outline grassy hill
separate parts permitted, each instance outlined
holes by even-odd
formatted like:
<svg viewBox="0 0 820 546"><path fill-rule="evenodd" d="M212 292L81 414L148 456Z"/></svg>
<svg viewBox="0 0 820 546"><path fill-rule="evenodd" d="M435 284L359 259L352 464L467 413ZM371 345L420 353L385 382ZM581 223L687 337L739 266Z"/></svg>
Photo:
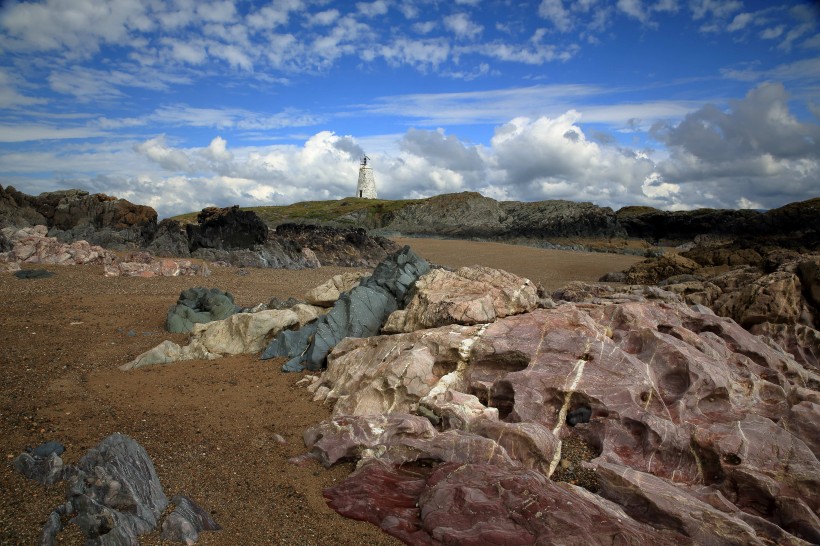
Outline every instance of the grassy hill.
<svg viewBox="0 0 820 546"><path fill-rule="evenodd" d="M382 224L381 220L383 216L412 204L418 203L423 200L390 200L368 199L353 197L347 197L340 200L314 201L299 202L288 205L279 206L242 207L241 210L253 211L269 225L274 226L287 222L329 223L340 226L350 226L377 227ZM172 218L184 223L195 222L198 212L190 212Z"/></svg>

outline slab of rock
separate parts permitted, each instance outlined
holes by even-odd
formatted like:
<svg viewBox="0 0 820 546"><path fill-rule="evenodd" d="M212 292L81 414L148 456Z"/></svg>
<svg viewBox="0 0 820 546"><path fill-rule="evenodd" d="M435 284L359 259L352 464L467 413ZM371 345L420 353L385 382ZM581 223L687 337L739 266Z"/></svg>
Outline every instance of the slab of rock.
<svg viewBox="0 0 820 546"><path fill-rule="evenodd" d="M376 457L385 462L400 464L422 460L432 460L465 463L469 462L494 464L504 467L514 466L514 462L503 447L491 439L457 430L437 432L425 417L396 413L391 415L345 416L326 421L308 429L303 434L305 442L312 456L328 467L341 459L365 459Z"/></svg>
<svg viewBox="0 0 820 546"><path fill-rule="evenodd" d="M223 320L194 325L188 345L182 346L167 339L119 368L125 371L151 365L164 364L187 360L212 360L227 355L254 353L262 350L272 338L287 328L302 326L314 320L323 313L325 309L298 303L292 309L282 310L268 310L251 313L237 313Z"/></svg>
<svg viewBox="0 0 820 546"><path fill-rule="evenodd" d="M378 265L371 276L363 278L359 285L340 297L329 312L318 320L308 329L303 329L298 332L286 332L274 339L261 355L261 359L285 356L291 359L282 367L284 371L318 370L324 367L327 355L334 346L346 337L367 337L377 334L390 314L403 304L408 291L418 278L429 270L427 262L414 254L406 245L402 250L391 255Z"/></svg>
<svg viewBox="0 0 820 546"><path fill-rule="evenodd" d="M537 289L531 281L505 271L481 266L461 267L455 273L444 269L434 269L420 278L413 287L411 299L405 308L395 311L389 318L383 329L385 333L407 332L451 324L474 324L487 323L511 315L523 313L535 309L538 300Z"/></svg>
<svg viewBox="0 0 820 546"><path fill-rule="evenodd" d="M366 274L359 272L348 272L334 276L326 282L308 291L305 295L305 301L309 304L324 307L332 307L339 298L341 294L349 291L358 285L361 279Z"/></svg>
<svg viewBox="0 0 820 546"><path fill-rule="evenodd" d="M552 482L533 470L487 464L442 464L432 468L393 466L377 460L369 460L340 484L325 490L324 495L331 507L345 516L370 522L409 544L430 545L456 544L482 546L488 544L571 544L598 545L695 544L682 534L659 529L631 518L619 506L571 485Z"/></svg>

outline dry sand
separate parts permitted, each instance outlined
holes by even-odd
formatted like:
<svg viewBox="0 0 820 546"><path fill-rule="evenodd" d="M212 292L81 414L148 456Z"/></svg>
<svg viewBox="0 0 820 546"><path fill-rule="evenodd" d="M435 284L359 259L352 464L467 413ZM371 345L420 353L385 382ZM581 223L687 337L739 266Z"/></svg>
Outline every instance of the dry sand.
<svg viewBox="0 0 820 546"><path fill-rule="evenodd" d="M67 446L62 459L71 464L110 433L122 432L136 439L151 455L167 496L185 492L211 512L224 530L202 534L199 545L274 544L360 545L399 544L372 525L342 518L326 506L320 491L344 478L352 469L351 463L325 469L314 462L301 467L288 463L288 458L303 453L302 430L328 417L328 409L310 400L309 392L293 385L303 375L280 373L278 361L260 362L255 354L229 357L214 361L191 361L122 373L117 367L167 338L182 343L186 336L164 332L164 316L181 291L192 286L215 287L232 293L238 305L249 306L275 298L302 297L303 292L345 269L332 267L298 271L252 269L244 276L235 268L215 268L209 278L104 278L101 266L45 266L54 277L24 281L6 273L0 275L0 455L7 463L0 466L0 544L35 544L49 511L64 501L64 484L45 487L16 474L9 464L24 448L54 439ZM640 259L635 257L555 251L488 243L418 239L400 240L432 262L455 267L477 263L516 272L552 290L571 280L594 280L606 272L622 269ZM59 536L61 544L83 544L77 526L69 525ZM141 537L141 544L159 544L158 532ZM274 441L275 433L288 440L284 446Z"/></svg>

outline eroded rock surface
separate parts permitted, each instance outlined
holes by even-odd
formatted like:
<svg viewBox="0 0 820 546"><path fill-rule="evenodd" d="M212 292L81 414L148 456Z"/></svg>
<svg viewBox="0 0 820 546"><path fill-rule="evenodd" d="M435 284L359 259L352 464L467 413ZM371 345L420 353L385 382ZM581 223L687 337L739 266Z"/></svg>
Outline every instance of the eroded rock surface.
<svg viewBox="0 0 820 546"><path fill-rule="evenodd" d="M701 306L688 306L677 293L656 287L631 287L624 294L613 288L578 285L553 296L558 303L554 309L541 309L472 326L452 324L400 334L343 340L328 356L328 369L309 385L316 398L333 407L333 418L307 431L304 438L313 455L326 464L343 458L361 459L359 470L344 483L325 493L340 513L374 522L395 536L420 544L475 544L491 542L535 543L559 529L590 544L611 544L614 536L625 543L760 544L810 544L820 536L820 471L816 425L820 420L820 375L774 343ZM559 469L592 472L591 491L548 481ZM543 518L522 517L522 504L570 503L578 520L566 522L560 510L541 511ZM563 452L580 439L594 454L587 463ZM402 468L419 461L433 464L432 470L409 473ZM408 486L400 499L395 492L398 483ZM485 468L478 459L484 456L494 461ZM527 488L512 486L524 478Z"/></svg>
<svg viewBox="0 0 820 546"><path fill-rule="evenodd" d="M523 313L535 309L538 299L536 287L529 280L504 271L481 266L461 267L455 273L444 269L435 269L419 278L412 290L412 297L406 307L392 313L382 331L386 333L409 332L420 329L431 328L447 324L472 324L487 323L511 315Z"/></svg>

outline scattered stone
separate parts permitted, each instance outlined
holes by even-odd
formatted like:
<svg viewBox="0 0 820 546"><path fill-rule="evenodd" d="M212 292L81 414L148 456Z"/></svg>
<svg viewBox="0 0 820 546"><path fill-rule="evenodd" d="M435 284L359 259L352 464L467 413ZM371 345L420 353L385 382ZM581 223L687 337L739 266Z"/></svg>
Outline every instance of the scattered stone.
<svg viewBox="0 0 820 546"><path fill-rule="evenodd" d="M142 277L165 277L188 276L200 276L205 277L210 275L210 270L205 262L198 263L190 260L164 258L166 259L153 259L147 263L143 261L121 261L104 266L104 276L109 277L125 276Z"/></svg>
<svg viewBox="0 0 820 546"><path fill-rule="evenodd" d="M181 542L191 546L198 541L200 531L217 531L222 529L220 525L213 520L209 513L185 495L177 495L171 499L171 504L175 505L173 512L163 521L160 539L170 541Z"/></svg>
<svg viewBox="0 0 820 546"><path fill-rule="evenodd" d="M39 457L49 457L52 453L59 456L65 451L65 447L61 443L51 440L53 441L47 441L35 448L30 452L32 456Z"/></svg>
<svg viewBox="0 0 820 546"><path fill-rule="evenodd" d="M39 269L27 269L25 270L19 270L14 273L15 277L22 279L34 279L47 278L53 276L55 273L47 270Z"/></svg>

